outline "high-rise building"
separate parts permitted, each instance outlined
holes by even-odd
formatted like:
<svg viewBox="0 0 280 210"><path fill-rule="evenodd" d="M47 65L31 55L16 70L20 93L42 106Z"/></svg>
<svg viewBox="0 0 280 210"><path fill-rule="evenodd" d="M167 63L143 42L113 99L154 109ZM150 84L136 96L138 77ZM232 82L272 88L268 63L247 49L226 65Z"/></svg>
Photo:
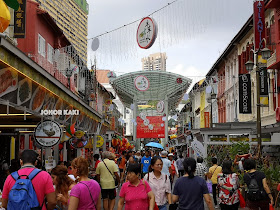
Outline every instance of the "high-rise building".
<svg viewBox="0 0 280 210"><path fill-rule="evenodd" d="M88 15L88 5L87 0L33 0L39 3L41 8L47 11L50 15L56 22L56 23L61 29L77 51L79 55L83 60L87 61L87 49Z"/></svg>
<svg viewBox="0 0 280 210"><path fill-rule="evenodd" d="M166 58L166 53L154 53L156 54L152 54L147 57L141 59L142 63L142 70L151 70L166 71L166 62L167 56Z"/></svg>

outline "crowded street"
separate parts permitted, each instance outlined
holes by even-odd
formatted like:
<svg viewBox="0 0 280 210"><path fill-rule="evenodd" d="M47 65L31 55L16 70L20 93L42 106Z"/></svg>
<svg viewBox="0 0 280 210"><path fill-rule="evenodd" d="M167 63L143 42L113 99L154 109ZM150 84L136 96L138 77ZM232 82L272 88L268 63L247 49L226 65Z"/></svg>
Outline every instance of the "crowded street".
<svg viewBox="0 0 280 210"><path fill-rule="evenodd" d="M280 210L280 72L280 0L143 0L139 1L117 0L0 0L0 210L202 210Z"/></svg>

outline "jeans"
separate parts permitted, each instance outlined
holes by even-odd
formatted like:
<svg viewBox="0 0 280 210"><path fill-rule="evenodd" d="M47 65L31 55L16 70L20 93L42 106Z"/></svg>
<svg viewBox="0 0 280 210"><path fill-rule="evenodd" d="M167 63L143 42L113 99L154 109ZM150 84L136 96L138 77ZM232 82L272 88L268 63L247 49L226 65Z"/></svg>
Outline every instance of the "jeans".
<svg viewBox="0 0 280 210"><path fill-rule="evenodd" d="M212 184L212 192L213 196L214 204L217 205L217 194L216 190L217 188L217 184Z"/></svg>
<svg viewBox="0 0 280 210"><path fill-rule="evenodd" d="M163 204L165 205L158 206L159 210L167 210L167 204Z"/></svg>

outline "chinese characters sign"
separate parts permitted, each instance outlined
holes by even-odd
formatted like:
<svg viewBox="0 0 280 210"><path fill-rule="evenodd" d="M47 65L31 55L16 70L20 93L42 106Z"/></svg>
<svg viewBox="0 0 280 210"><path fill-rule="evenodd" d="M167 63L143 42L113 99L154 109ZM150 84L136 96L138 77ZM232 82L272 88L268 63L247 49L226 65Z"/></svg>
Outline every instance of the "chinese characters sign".
<svg viewBox="0 0 280 210"><path fill-rule="evenodd" d="M14 13L14 37L17 38L25 38L26 19L26 0L18 0L19 6L18 10L15 10Z"/></svg>
<svg viewBox="0 0 280 210"><path fill-rule="evenodd" d="M146 116L147 120L149 121L149 125L147 125L146 126L145 120L141 119L141 117L137 117L136 122L137 120L137 138L164 138L165 136L165 127L161 125L163 124L164 126L164 121L162 121L162 116ZM151 126L149 127L150 124L152 127Z"/></svg>
<svg viewBox="0 0 280 210"><path fill-rule="evenodd" d="M263 47L262 45L260 46L261 41L264 37L265 39L265 8L264 1L260 0L254 2L254 29L255 45L255 49L262 49Z"/></svg>
<svg viewBox="0 0 280 210"><path fill-rule="evenodd" d="M157 25L153 19L149 17L145 17L147 18L143 18L138 27L137 34L137 42L140 48L145 49L146 49L150 48L153 44L157 36Z"/></svg>
<svg viewBox="0 0 280 210"><path fill-rule="evenodd" d="M141 91L145 91L148 90L150 84L148 79L144 76L140 75L141 76L136 77L134 81L135 86L137 90Z"/></svg>

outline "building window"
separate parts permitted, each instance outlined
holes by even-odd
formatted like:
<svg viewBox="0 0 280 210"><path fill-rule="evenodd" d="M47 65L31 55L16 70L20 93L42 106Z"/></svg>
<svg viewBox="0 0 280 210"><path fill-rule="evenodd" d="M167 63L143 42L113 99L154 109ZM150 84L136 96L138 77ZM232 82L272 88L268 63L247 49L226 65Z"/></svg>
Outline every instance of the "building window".
<svg viewBox="0 0 280 210"><path fill-rule="evenodd" d="M49 44L48 45L47 58L50 63L53 63L53 57L54 51L53 47Z"/></svg>
<svg viewBox="0 0 280 210"><path fill-rule="evenodd" d="M45 40L39 33L38 35L38 53L44 57L45 57L46 50L45 49Z"/></svg>

